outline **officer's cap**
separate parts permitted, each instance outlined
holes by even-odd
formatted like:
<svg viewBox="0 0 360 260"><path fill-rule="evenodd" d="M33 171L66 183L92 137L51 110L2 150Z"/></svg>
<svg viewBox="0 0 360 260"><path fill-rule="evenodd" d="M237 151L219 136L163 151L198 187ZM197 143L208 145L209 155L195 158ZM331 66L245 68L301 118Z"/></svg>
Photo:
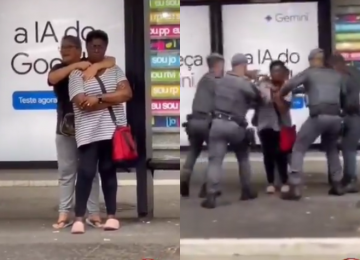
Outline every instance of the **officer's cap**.
<svg viewBox="0 0 360 260"><path fill-rule="evenodd" d="M246 56L246 55L238 53L239 54L235 54L232 58L231 63L232 67L235 67L241 65L246 65L248 64L248 60Z"/></svg>
<svg viewBox="0 0 360 260"><path fill-rule="evenodd" d="M308 60L312 60L312 59L316 58L316 56L320 54L324 54L324 52L321 48L318 48L311 50L308 56Z"/></svg>
<svg viewBox="0 0 360 260"><path fill-rule="evenodd" d="M206 59L207 61L208 66L211 68L218 62L220 61L224 61L224 57L221 54L217 53L210 53L212 54L208 55Z"/></svg>

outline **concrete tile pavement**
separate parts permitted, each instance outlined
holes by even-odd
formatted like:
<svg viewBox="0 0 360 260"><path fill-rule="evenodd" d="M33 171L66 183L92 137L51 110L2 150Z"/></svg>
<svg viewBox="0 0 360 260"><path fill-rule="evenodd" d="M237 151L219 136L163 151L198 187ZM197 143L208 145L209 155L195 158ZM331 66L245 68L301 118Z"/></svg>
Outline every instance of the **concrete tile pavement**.
<svg viewBox="0 0 360 260"><path fill-rule="evenodd" d="M181 256L181 260L314 260L343 260L348 257L344 256L317 256L313 258L312 258L308 256L235 256L231 257L223 256Z"/></svg>
<svg viewBox="0 0 360 260"><path fill-rule="evenodd" d="M360 211L357 204L360 199L358 194L348 195L341 197L328 197L327 171L326 162L307 161L305 165L305 180L304 199L299 202L288 202L280 200L277 195L271 196L264 193L265 187L265 175L262 164L254 162L252 164L255 173L253 179L256 189L260 191L260 195L257 200L246 202L239 202L239 179L236 163L226 163L223 173L222 184L223 195L219 200L219 207L213 210L206 210L199 207L201 200L196 197L200 184L203 179L203 173L206 169L206 165L198 164L196 170L197 174L192 187L192 196L188 199L181 199L181 247L182 259L189 260L199 260L216 255L217 260L232 259L231 256L237 256L233 259L266 259L272 260L279 259L317 259L341 259L360 256L360 234L358 230L360 223ZM303 244L295 243L289 245L285 242L294 238L303 239ZM323 242L329 238L336 238L330 245ZM263 244L257 243L263 239Z"/></svg>
<svg viewBox="0 0 360 260"><path fill-rule="evenodd" d="M58 187L2 187L0 190L0 220L12 220L17 219L22 220L45 219L55 220L57 216L58 194ZM154 188L155 212L155 217L162 219L178 219L180 214L180 199L178 186L157 186ZM136 186L131 186L129 187L119 187L118 192L118 213L120 218L125 219L133 219L137 217L136 206Z"/></svg>
<svg viewBox="0 0 360 260"><path fill-rule="evenodd" d="M156 218L149 222L140 222L136 220L135 195L136 187L121 187L118 194L119 204L119 216L122 222L122 228L116 232L105 232L88 228L86 235L71 235L69 228L58 232L53 230L51 226L57 218L56 208L58 197L57 188L51 187L36 188L28 187L0 188L0 260L133 260L149 258L157 260L180 260L180 253L179 244L180 238L179 207L179 192L171 187L155 187Z"/></svg>
<svg viewBox="0 0 360 260"><path fill-rule="evenodd" d="M150 223L139 223L134 221L136 201L135 186L119 188L119 215L123 220L124 226L122 230L114 235L92 230L84 236L71 236L68 230L54 234L50 226L56 217L57 187L30 188L0 188L0 251L10 260L27 259L68 260L105 260L109 259L122 260L142 259L147 254L155 259L179 260L180 256L179 246L180 234L182 239L196 239L217 238L243 240L265 238L276 242L278 238L297 237L358 237L356 230L360 222L360 215L355 205L358 200L358 194L339 198L331 198L327 196L326 171L326 162L307 162L305 166L308 186L304 200L298 203L288 203L278 200L275 196L270 197L263 194L257 201L246 203L238 202L238 176L236 163L226 163L222 187L225 193L222 199L223 205L213 211L206 211L199 207L200 200L195 197L202 181L206 163L197 164L193 184L193 194L191 198L180 202L178 186L155 186L156 219ZM253 162L254 180L259 191L264 189L264 172L261 162ZM244 256L236 255L237 259L252 259L263 260L260 256ZM202 260L201 256L188 254L189 258L180 258L187 260ZM282 260L282 258L266 256L268 260ZM92 250L92 254L84 258L84 253ZM223 260L224 255L220 255L215 259ZM305 256L309 259L323 259L319 257L313 258ZM45 252L40 256L38 251ZM218 246L210 246L215 250ZM205 259L211 259L208 254ZM335 259L342 259L341 255ZM334 260L327 256L326 259Z"/></svg>

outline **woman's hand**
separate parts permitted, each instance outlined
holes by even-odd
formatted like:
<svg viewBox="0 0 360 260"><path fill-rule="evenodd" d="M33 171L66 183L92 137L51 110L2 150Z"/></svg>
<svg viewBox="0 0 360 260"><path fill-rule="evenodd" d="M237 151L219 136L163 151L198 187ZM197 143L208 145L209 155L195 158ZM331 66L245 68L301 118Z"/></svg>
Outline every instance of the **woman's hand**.
<svg viewBox="0 0 360 260"><path fill-rule="evenodd" d="M98 98L94 96L89 96L85 97L85 98L81 104L81 109L86 109L94 106L98 104L99 104L99 98Z"/></svg>
<svg viewBox="0 0 360 260"><path fill-rule="evenodd" d="M95 77L99 70L99 67L95 64L94 64L90 66L83 72L83 80L86 81L87 81Z"/></svg>

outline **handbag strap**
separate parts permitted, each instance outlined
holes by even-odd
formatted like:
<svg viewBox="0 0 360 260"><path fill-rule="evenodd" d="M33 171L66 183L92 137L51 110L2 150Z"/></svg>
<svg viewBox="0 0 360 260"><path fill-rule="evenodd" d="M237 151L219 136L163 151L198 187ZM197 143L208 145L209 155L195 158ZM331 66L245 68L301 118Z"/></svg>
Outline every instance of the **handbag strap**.
<svg viewBox="0 0 360 260"><path fill-rule="evenodd" d="M95 78L98 82L100 86L102 93L105 94L107 93L105 86L103 82L100 78L99 76L95 76ZM113 109L111 106L109 107L108 108L110 115L111 118L113 122L116 126L118 125L117 122L115 114Z"/></svg>
<svg viewBox="0 0 360 260"><path fill-rule="evenodd" d="M281 115L281 114L275 102L272 102L273 104L274 109L276 113L278 121L280 127L283 125L283 121ZM271 96L273 100L273 92L271 92Z"/></svg>

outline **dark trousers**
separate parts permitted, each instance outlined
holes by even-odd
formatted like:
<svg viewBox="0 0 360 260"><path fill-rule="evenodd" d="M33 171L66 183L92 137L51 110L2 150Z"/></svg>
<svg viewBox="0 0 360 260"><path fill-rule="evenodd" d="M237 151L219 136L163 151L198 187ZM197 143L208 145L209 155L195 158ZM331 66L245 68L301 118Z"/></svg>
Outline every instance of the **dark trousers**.
<svg viewBox="0 0 360 260"><path fill-rule="evenodd" d="M274 184L275 180L275 167L276 165L278 170L280 177L282 184L287 184L288 175L287 170L288 172L288 153L283 152L279 150L280 137L280 133L271 129L264 129L259 132L259 137L261 142L264 159L264 163L265 169L267 176L267 180L269 184Z"/></svg>
<svg viewBox="0 0 360 260"><path fill-rule="evenodd" d="M108 215L115 215L116 211L117 183L116 166L112 159L112 140L105 140L84 145L79 148L79 161L75 194L75 213L76 217L84 217L86 213L87 202L89 198L92 186L92 182L98 171L100 175L105 203Z"/></svg>

